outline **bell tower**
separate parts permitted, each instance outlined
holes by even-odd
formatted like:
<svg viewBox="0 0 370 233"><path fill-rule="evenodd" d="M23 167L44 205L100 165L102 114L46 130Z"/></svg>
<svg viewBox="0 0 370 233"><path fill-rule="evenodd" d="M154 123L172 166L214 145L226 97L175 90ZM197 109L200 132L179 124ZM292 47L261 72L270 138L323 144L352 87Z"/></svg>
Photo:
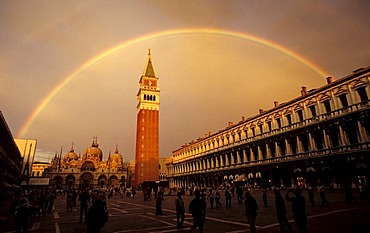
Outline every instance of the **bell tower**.
<svg viewBox="0 0 370 233"><path fill-rule="evenodd" d="M152 61L150 49L149 49L147 61L142 75L139 82L140 86L137 95L138 104L137 105L137 120L136 143L135 168L135 186L137 186L145 181L155 181L159 180L159 120L160 90L158 87L158 81L159 79L156 74Z"/></svg>

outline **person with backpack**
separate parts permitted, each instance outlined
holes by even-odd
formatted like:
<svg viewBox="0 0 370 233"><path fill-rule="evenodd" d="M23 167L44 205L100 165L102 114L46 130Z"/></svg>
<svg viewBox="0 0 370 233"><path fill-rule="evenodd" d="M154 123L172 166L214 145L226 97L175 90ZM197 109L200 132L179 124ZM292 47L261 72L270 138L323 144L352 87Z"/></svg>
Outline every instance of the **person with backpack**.
<svg viewBox="0 0 370 233"><path fill-rule="evenodd" d="M189 207L189 211L192 215L194 222L189 232L191 232L196 228L198 227L200 233L203 233L204 224L205 214L206 204L205 199L201 199L200 191L198 190L194 191L195 198L190 202Z"/></svg>

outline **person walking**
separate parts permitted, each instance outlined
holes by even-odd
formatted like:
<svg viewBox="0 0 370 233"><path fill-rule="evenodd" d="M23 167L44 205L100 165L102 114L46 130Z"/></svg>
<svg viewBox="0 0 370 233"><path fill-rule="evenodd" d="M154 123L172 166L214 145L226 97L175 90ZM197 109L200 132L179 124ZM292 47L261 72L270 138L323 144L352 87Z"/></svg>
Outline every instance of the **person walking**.
<svg viewBox="0 0 370 233"><path fill-rule="evenodd" d="M311 186L309 186L308 191L308 193L309 201L312 207L315 207L314 194L314 192Z"/></svg>
<svg viewBox="0 0 370 233"><path fill-rule="evenodd" d="M175 201L176 210L177 224L177 229L182 229L183 227L183 223L185 219L185 211L184 202L182 198L182 193L180 192L178 192Z"/></svg>
<svg viewBox="0 0 370 233"><path fill-rule="evenodd" d="M286 229L287 228L290 232L291 228L291 225L288 220L286 216L286 209L284 199L281 194L280 191L281 190L276 189L274 190L275 198L275 203L277 216L280 228L280 231L285 231Z"/></svg>
<svg viewBox="0 0 370 233"><path fill-rule="evenodd" d="M106 218L105 215L105 208L103 199L99 197L94 201L92 206L88 209L86 223L87 221L87 224L86 233L99 233L101 232L101 228L104 227Z"/></svg>
<svg viewBox="0 0 370 233"><path fill-rule="evenodd" d="M216 190L215 194L216 208L217 208L222 206L222 203L220 201L221 195L219 191L220 190Z"/></svg>
<svg viewBox="0 0 370 233"><path fill-rule="evenodd" d="M285 200L292 203L292 209L294 221L300 233L308 233L307 224L306 205L306 201L304 197L302 195L302 190L299 188L294 189L296 190L289 189L286 194L285 196ZM294 197L290 197L290 193L294 193L295 195Z"/></svg>
<svg viewBox="0 0 370 233"><path fill-rule="evenodd" d="M194 223L193 224L189 232L191 232L198 227L200 233L203 233L204 224L205 214L206 204L204 199L201 199L201 196L199 190L194 191L195 198L190 202L189 207L189 211L192 215Z"/></svg>
<svg viewBox="0 0 370 233"><path fill-rule="evenodd" d="M157 193L156 206L156 210L155 215L163 215L162 207L163 197L163 192L161 188L159 188Z"/></svg>
<svg viewBox="0 0 370 233"><path fill-rule="evenodd" d="M318 190L322 204L321 204L322 206L329 205L329 203L327 199L326 199L324 187L325 186L321 185Z"/></svg>
<svg viewBox="0 0 370 233"><path fill-rule="evenodd" d="M247 217L248 222L250 225L250 229L251 233L255 233L257 232L256 225L256 220L258 207L257 203L255 199L250 193L249 191L246 191L245 196L245 213Z"/></svg>

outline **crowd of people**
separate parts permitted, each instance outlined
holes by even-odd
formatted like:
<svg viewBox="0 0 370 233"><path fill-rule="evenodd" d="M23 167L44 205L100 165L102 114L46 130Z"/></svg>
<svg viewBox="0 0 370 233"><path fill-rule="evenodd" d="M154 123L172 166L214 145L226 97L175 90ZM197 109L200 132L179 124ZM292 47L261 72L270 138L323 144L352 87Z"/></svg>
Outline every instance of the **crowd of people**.
<svg viewBox="0 0 370 233"><path fill-rule="evenodd" d="M99 233L108 220L107 199L115 197L124 197L135 198L136 192L135 188L87 189L78 190L72 188L55 190L47 189L23 190L13 190L8 209L17 233L20 232L27 232L29 228L31 219L45 216L53 211L54 205L54 200L59 196L65 198L66 206L66 211L69 212L74 208L79 210L79 224L86 224L86 232L91 233ZM159 187L147 187L142 190L142 196L144 201L149 201L155 198L155 215L163 215L162 205L165 195L171 195L171 193L176 193L174 203L174 207L176 211L177 226L178 230L184 228L183 224L185 220L185 213L188 212L192 215L193 221L190 231L198 228L199 232L203 232L206 209L222 208L224 202L226 209L232 208L232 198L236 196L238 204L244 204L246 218L249 224L251 233L257 232L256 223L259 207L256 200L256 195L260 196L264 207L269 207L267 195L269 189L263 188L255 189L239 186L227 186L225 187L202 187L182 188L166 190ZM291 211L297 230L302 233L308 232L306 206L306 200L302 193L303 189L299 188L287 189L283 191L277 188L271 189L275 197L275 207L277 218L281 231L290 231L292 227L287 218L288 211L284 202L290 202L292 207ZM320 198L322 207L330 204L327 200L324 187L321 185L314 189L308 186L307 191L308 200L311 207L315 207L315 192ZM366 184L360 187L360 202L369 202L369 191ZM345 192L345 203L358 202L353 196L352 189L346 187ZM194 196L188 205L184 204L183 195ZM3 217L0 222L6 221ZM286 192L284 197L281 192Z"/></svg>

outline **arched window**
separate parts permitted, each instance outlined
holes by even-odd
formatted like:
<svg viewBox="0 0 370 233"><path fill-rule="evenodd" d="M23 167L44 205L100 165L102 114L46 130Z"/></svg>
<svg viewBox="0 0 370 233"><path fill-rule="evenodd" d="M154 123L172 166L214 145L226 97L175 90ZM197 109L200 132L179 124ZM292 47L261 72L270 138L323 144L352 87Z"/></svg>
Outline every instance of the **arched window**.
<svg viewBox="0 0 370 233"><path fill-rule="evenodd" d="M146 94L144 94L144 100L148 99L147 98Z"/></svg>
<svg viewBox="0 0 370 233"><path fill-rule="evenodd" d="M154 94L153 99L153 101L156 101L156 96Z"/></svg>

